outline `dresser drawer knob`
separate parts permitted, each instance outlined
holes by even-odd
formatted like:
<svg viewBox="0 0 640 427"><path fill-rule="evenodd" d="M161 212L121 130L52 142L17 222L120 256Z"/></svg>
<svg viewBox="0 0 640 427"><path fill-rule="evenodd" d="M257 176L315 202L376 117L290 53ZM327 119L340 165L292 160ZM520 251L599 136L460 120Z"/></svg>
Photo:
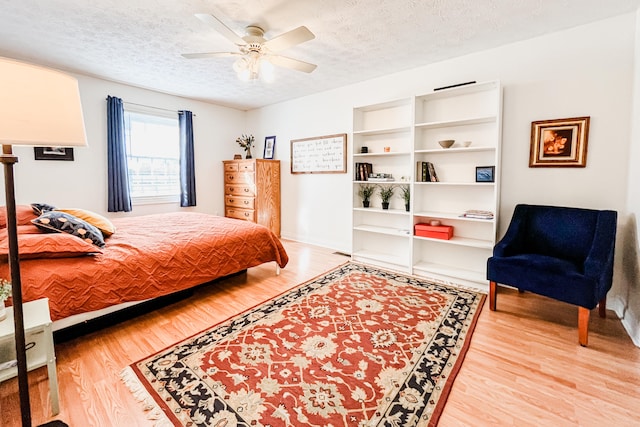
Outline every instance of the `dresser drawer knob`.
<svg viewBox="0 0 640 427"><path fill-rule="evenodd" d="M234 199L229 199L229 203L233 203L234 201Z"/></svg>
<svg viewBox="0 0 640 427"><path fill-rule="evenodd" d="M244 217L249 217L250 214L248 213L243 214L246 216Z"/></svg>
<svg viewBox="0 0 640 427"><path fill-rule="evenodd" d="M245 205L248 205L249 203L248 199L247 201L246 199L244 202Z"/></svg>
<svg viewBox="0 0 640 427"><path fill-rule="evenodd" d="M245 187L244 192L249 192L249 190L250 189L246 188Z"/></svg>

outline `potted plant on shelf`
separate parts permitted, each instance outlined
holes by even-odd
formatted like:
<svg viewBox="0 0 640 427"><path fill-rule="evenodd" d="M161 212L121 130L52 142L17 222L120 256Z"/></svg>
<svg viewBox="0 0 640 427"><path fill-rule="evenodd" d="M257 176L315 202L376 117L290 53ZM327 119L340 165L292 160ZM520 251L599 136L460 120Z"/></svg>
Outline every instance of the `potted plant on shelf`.
<svg viewBox="0 0 640 427"><path fill-rule="evenodd" d="M370 199L374 192L375 188L373 185L367 184L360 184L358 192L358 194L362 199L363 207L368 208L370 203Z"/></svg>
<svg viewBox="0 0 640 427"><path fill-rule="evenodd" d="M406 212L410 210L410 188L408 185L404 185L400 187L402 194L402 198L404 199Z"/></svg>
<svg viewBox="0 0 640 427"><path fill-rule="evenodd" d="M12 294L12 290L10 282L4 279L0 279L0 320L4 320L6 317L6 313L5 302Z"/></svg>
<svg viewBox="0 0 640 427"><path fill-rule="evenodd" d="M245 158L248 159L252 159L251 148L255 140L254 136L252 135L247 135L243 134L242 136L237 138L236 141L246 152Z"/></svg>
<svg viewBox="0 0 640 427"><path fill-rule="evenodd" d="M389 201L393 195L394 193L395 188L392 184L387 186L380 186L379 190L379 194L381 198L382 202L382 209L388 209L389 207Z"/></svg>

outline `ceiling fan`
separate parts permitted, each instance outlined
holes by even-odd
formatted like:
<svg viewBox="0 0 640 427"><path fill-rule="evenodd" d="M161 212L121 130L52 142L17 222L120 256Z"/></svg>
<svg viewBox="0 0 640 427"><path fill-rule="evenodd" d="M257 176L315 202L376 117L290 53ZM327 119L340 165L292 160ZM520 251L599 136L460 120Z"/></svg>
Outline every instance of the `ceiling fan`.
<svg viewBox="0 0 640 427"><path fill-rule="evenodd" d="M264 30L256 25L246 26L246 35L242 37L238 35L215 16L208 14L196 14L195 16L205 23L210 25L238 47L238 52L222 52L192 53L182 54L183 57L190 59L224 57L238 57L232 66L242 80L252 80L261 77L269 81L272 74L272 66L274 65L308 73L314 71L317 65L277 54L286 49L313 39L315 35L303 25L299 27L268 40L264 38Z"/></svg>

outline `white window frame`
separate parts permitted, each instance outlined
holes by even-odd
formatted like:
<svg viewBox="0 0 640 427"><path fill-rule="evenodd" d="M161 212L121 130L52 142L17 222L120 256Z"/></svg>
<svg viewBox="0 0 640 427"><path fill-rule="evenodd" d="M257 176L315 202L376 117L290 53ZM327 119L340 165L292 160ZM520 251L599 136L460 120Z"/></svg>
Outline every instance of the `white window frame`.
<svg viewBox="0 0 640 427"><path fill-rule="evenodd" d="M178 125L178 113L134 104L129 104L125 103L124 108L125 114L130 113L135 113L171 119L175 119L177 127ZM178 194L157 196L131 196L132 205L172 204L180 202L180 190L178 186ZM179 139L175 142L179 145ZM127 159L129 159L129 155L127 151Z"/></svg>

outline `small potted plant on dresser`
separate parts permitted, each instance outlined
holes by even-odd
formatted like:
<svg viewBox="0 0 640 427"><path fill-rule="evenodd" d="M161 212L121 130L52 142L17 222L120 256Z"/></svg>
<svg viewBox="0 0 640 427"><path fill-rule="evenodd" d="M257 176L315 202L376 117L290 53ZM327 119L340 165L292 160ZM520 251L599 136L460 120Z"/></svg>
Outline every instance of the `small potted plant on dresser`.
<svg viewBox="0 0 640 427"><path fill-rule="evenodd" d="M363 207L368 208L370 204L370 199L374 192L375 188L373 185L367 184L360 184L358 192L358 194L362 199Z"/></svg>
<svg viewBox="0 0 640 427"><path fill-rule="evenodd" d="M394 193L395 188L392 184L387 186L380 186L379 190L379 194L381 198L382 204L382 209L388 209L389 207L389 202Z"/></svg>
<svg viewBox="0 0 640 427"><path fill-rule="evenodd" d="M10 282L4 279L0 279L0 321L6 319L6 311L5 302L12 294L12 290Z"/></svg>

